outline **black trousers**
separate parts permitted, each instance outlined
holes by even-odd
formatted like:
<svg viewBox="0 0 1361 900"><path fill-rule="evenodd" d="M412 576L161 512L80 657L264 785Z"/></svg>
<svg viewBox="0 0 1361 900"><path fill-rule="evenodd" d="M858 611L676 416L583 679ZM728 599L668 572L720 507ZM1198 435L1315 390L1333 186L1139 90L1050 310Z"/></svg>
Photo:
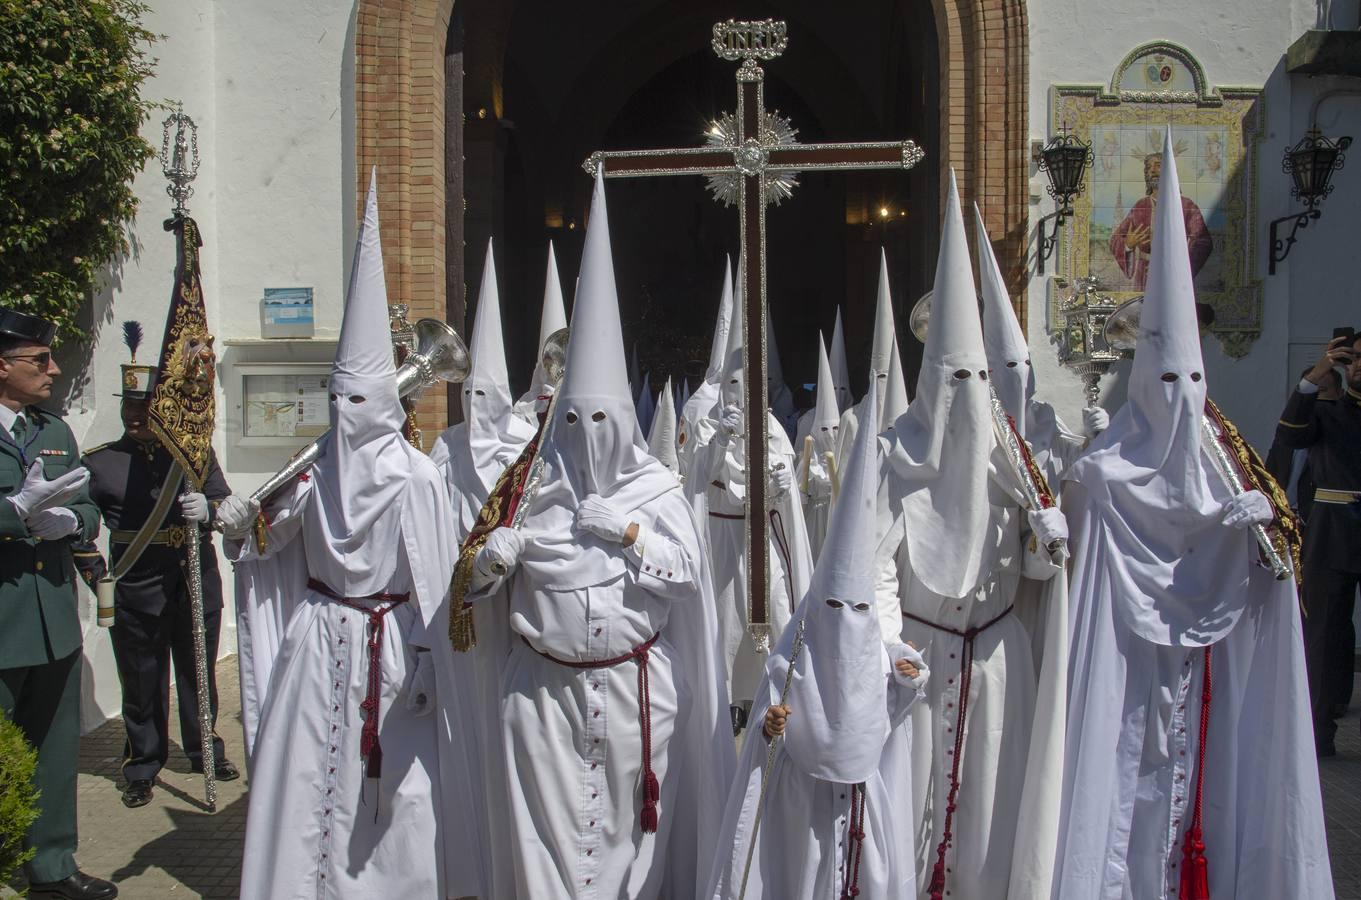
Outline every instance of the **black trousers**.
<svg viewBox="0 0 1361 900"><path fill-rule="evenodd" d="M1337 728L1332 716L1333 706L1349 701L1354 654L1352 618L1358 586L1361 582L1361 574L1341 571L1318 566L1305 569L1303 595L1305 609L1304 630L1306 662L1316 740L1322 744L1332 740ZM1345 680L1346 690L1341 689ZM1342 670L1345 664L1345 678Z"/></svg>
<svg viewBox="0 0 1361 900"><path fill-rule="evenodd" d="M37 751L36 785L40 792L38 817L24 838L24 848L36 851L32 860L24 867L30 883L44 883L62 880L77 871L74 856L77 845L77 771L78 767L81 654L79 648L69 656L41 665L0 669L0 708L21 730Z"/></svg>
<svg viewBox="0 0 1361 900"><path fill-rule="evenodd" d="M127 780L153 780L169 758L168 720L170 661L174 661L181 743L192 764L201 761L201 749L191 608L187 595L170 599L161 615L150 614L118 606L110 634L123 693L122 714L127 735L122 772ZM205 610L205 623L209 692L211 698L215 759L222 760L224 751L223 741L215 733L218 705L215 666L221 621L221 609Z"/></svg>

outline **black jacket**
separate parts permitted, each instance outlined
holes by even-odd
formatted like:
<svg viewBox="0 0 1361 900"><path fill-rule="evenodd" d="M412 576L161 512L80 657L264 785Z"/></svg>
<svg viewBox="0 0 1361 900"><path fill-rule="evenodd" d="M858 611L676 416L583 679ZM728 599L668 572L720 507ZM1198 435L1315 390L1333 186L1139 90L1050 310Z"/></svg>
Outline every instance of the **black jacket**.
<svg viewBox="0 0 1361 900"><path fill-rule="evenodd" d="M1313 483L1309 489L1356 492L1361 496L1361 394L1349 388L1342 398L1335 401L1319 400L1317 394L1292 393L1276 429L1275 442L1284 447L1309 449L1309 473ZM1304 544L1304 563L1349 572L1361 572L1361 502L1346 504L1315 502L1310 510Z"/></svg>

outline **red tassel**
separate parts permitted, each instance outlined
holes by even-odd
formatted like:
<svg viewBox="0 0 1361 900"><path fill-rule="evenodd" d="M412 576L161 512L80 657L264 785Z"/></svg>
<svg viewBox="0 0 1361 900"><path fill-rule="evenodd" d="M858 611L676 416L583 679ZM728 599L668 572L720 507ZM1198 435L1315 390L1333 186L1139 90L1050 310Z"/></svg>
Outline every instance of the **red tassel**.
<svg viewBox="0 0 1361 900"><path fill-rule="evenodd" d="M1179 895L1179 900L1211 900L1208 885L1208 865L1204 854L1205 848L1200 829L1194 828L1187 831L1184 843Z"/></svg>
<svg viewBox="0 0 1361 900"><path fill-rule="evenodd" d="M365 756L365 771L366 777L376 779L381 777L382 759L382 754L381 747L375 739L373 746Z"/></svg>
<svg viewBox="0 0 1361 900"><path fill-rule="evenodd" d="M656 833L658 826L658 815L655 802L647 798L644 802L640 817L641 829L643 833Z"/></svg>
<svg viewBox="0 0 1361 900"><path fill-rule="evenodd" d="M660 799L660 791L658 779L656 778L655 773L649 770L646 774L644 785L644 794L646 799L654 804Z"/></svg>
<svg viewBox="0 0 1361 900"><path fill-rule="evenodd" d="M933 868L932 876L928 888L928 893L930 900L942 900L945 880L944 875L944 865L943 860L937 862Z"/></svg>

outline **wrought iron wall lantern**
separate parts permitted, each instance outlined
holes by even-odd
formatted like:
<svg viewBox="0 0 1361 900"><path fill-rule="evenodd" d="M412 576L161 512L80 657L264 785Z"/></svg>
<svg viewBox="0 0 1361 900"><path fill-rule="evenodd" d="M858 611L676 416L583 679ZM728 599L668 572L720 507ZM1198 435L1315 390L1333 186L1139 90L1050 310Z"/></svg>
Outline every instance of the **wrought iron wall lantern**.
<svg viewBox="0 0 1361 900"><path fill-rule="evenodd" d="M1038 152L1038 169L1045 172L1049 180L1048 192L1058 206L1055 212L1041 218L1037 225L1037 252L1038 274L1043 275L1045 271L1045 262L1052 254L1057 244L1058 231L1065 220L1073 215L1072 200L1083 193L1085 172L1094 159L1091 145L1070 134L1066 126ZM1045 222L1054 219L1052 230L1045 235Z"/></svg>
<svg viewBox="0 0 1361 900"><path fill-rule="evenodd" d="M1297 239L1297 232L1322 215L1317 205L1335 188L1331 183L1333 173L1342 169L1345 161L1345 151L1353 141L1351 137L1341 137L1335 142L1325 136L1315 127L1310 130L1300 142L1286 150L1281 169L1292 177L1291 195L1305 204L1306 210L1273 220L1270 224L1271 251L1269 261L1269 274L1275 274L1277 263L1285 260ZM1290 231L1284 238L1278 237L1278 226L1293 221Z"/></svg>

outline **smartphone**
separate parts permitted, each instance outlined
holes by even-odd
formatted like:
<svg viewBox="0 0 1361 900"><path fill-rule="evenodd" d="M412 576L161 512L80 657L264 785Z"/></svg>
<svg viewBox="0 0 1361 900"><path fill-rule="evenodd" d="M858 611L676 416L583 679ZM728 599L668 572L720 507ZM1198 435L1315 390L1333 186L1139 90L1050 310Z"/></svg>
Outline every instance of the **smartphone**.
<svg viewBox="0 0 1361 900"><path fill-rule="evenodd" d="M1355 328L1352 326L1342 326L1340 327L1335 327L1333 331L1332 338L1335 340L1339 338L1347 338L1349 342L1355 339Z"/></svg>

